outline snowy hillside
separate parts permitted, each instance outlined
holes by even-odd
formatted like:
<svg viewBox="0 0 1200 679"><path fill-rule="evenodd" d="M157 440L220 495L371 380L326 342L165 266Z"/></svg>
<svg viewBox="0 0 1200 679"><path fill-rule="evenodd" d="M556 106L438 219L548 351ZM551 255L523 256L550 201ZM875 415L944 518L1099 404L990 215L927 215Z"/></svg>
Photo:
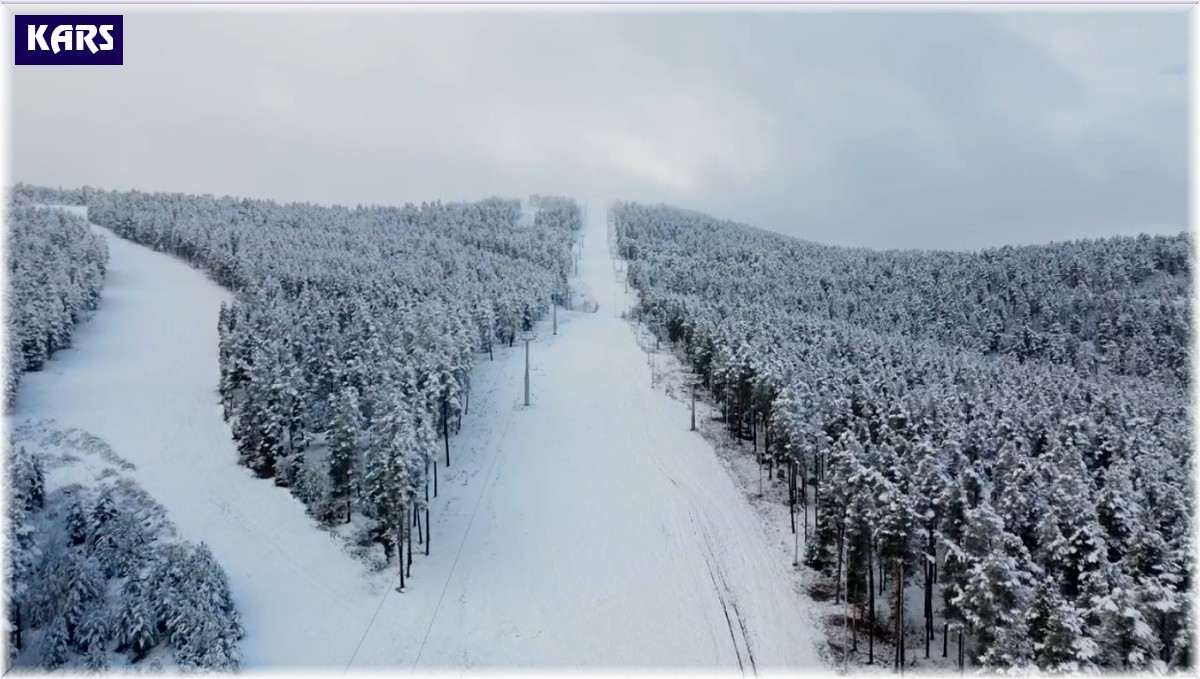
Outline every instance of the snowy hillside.
<svg viewBox="0 0 1200 679"><path fill-rule="evenodd" d="M711 401L720 425L706 429L723 447L743 450L725 456L739 477L757 476L766 501L755 502L774 529L794 531L792 549L814 571L808 588L824 605L827 636L838 662L931 668L950 664L1055 671L1107 668L1158 670L1186 667L1190 653L1191 487L1191 419L1188 412L1191 262L1188 235L1106 239L969 253L881 252L818 245L664 206L621 204L615 209L617 242L640 300L631 313L694 374L702 400Z"/></svg>
<svg viewBox="0 0 1200 679"><path fill-rule="evenodd" d="M603 206L588 217L576 287L600 303L599 311L557 310L558 335L550 318L537 322L531 348L532 406L523 405L524 347L497 346L477 359L468 416L450 441L454 460L432 505L432 551L415 568L403 594L396 592L395 565L380 573L352 557L334 534L323 531L289 492L241 467L218 397L217 318L229 294L184 263L96 229L108 240L111 262L97 314L77 331L76 342L23 384L12 423L47 417L100 438L136 466L129 474L163 505L184 539L205 542L227 571L245 631L242 666L389 667L588 666L686 666L755 669L821 664L803 599L792 590L780 559L767 545L760 525L703 438L686 430L686 410L650 385L650 370L631 330L606 301L624 294L607 250Z"/></svg>

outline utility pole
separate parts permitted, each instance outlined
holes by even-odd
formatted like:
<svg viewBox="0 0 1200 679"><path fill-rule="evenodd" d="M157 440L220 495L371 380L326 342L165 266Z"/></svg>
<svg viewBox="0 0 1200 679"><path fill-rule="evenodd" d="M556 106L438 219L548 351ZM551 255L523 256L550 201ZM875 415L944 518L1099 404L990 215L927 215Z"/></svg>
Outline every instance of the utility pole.
<svg viewBox="0 0 1200 679"><path fill-rule="evenodd" d="M553 335L557 336L557 304L552 301L553 317Z"/></svg>
<svg viewBox="0 0 1200 679"><path fill-rule="evenodd" d="M530 404L530 383L529 360L529 338L525 337L525 363L524 386L524 404L527 408Z"/></svg>

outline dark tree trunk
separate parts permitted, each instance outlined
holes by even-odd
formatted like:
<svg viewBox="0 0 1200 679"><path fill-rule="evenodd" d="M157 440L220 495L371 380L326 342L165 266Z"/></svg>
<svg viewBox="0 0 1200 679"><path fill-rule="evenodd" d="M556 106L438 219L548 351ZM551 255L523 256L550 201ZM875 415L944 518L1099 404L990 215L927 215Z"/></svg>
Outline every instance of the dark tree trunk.
<svg viewBox="0 0 1200 679"><path fill-rule="evenodd" d="M770 456L770 445L771 441L770 436L769 418L770 412L769 407L762 417L762 423L764 442L764 452Z"/></svg>
<svg viewBox="0 0 1200 679"><path fill-rule="evenodd" d="M796 508L796 492L795 483L796 479L795 468L795 460L791 459L788 466L789 500L789 509L791 528L791 533L796 534L796 522L795 518Z"/></svg>
<svg viewBox="0 0 1200 679"><path fill-rule="evenodd" d="M752 409L751 412L751 428L752 450L756 453L758 452L757 441L757 434L758 422L757 411ZM764 457L765 455L765 449L764 451Z"/></svg>
<svg viewBox="0 0 1200 679"><path fill-rule="evenodd" d="M851 630L852 642L851 649L856 655L858 651L857 641L858 621L858 607L856 606L851 608L854 612L854 613L851 623ZM856 593L859 588L856 587ZM848 595L848 601L850 598Z"/></svg>
<svg viewBox="0 0 1200 679"><path fill-rule="evenodd" d="M404 589L404 520L402 515L400 523L396 528L396 566L400 571L400 589Z"/></svg>
<svg viewBox="0 0 1200 679"><path fill-rule="evenodd" d="M925 637L925 658L930 658L930 644L934 633L933 610L933 582L935 562L935 549L933 532L931 528L928 532L927 547L927 554L924 560L925 566L925 582L924 603L925 625L926 630Z"/></svg>
<svg viewBox="0 0 1200 679"><path fill-rule="evenodd" d="M446 466L450 467L449 431L448 408L448 396L443 396L442 406L443 429L445 448L446 462Z"/></svg>
<svg viewBox="0 0 1200 679"><path fill-rule="evenodd" d="M875 572L873 558L874 544L872 540L868 547L868 576L869 600L868 627L870 631L869 636L869 651L868 664L873 664L873 659L875 627L876 622L875 617L875 582L874 574Z"/></svg>
<svg viewBox="0 0 1200 679"><path fill-rule="evenodd" d="M835 605L841 603L842 588L842 577L843 557L845 534L844 517L838 529L837 542L838 553L835 590Z"/></svg>
<svg viewBox="0 0 1200 679"><path fill-rule="evenodd" d="M904 608L903 591L903 560L897 558L895 584L896 591L895 614L895 639L896 645L895 666L898 671L902 671L904 660L904 640L903 617Z"/></svg>
<svg viewBox="0 0 1200 679"><path fill-rule="evenodd" d="M736 394L736 399L734 407L734 430L733 434L738 446L740 446L742 441L742 420L743 414L740 384Z"/></svg>
<svg viewBox="0 0 1200 679"><path fill-rule="evenodd" d="M819 526L819 484L814 481L814 515L813 522L814 526ZM805 538L808 539L807 523L807 511L805 511L806 531Z"/></svg>
<svg viewBox="0 0 1200 679"><path fill-rule="evenodd" d="M958 637L958 664L961 672L965 667L964 638L964 634L962 629L960 627Z"/></svg>

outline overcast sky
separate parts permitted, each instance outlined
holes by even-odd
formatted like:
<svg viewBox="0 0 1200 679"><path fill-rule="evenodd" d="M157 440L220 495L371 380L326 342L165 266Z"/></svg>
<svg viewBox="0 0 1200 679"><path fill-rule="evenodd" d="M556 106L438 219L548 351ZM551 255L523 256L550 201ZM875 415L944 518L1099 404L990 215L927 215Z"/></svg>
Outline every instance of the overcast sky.
<svg viewBox="0 0 1200 679"><path fill-rule="evenodd" d="M1176 233L1187 229L1187 24L1183 7L1143 12L948 11L648 10L417 10L325 11L229 9L155 12L107 9L124 15L124 67L12 67L12 180L41 184L186 191L342 204L381 203L551 193L667 202L821 242L876 247L969 248L1138 232Z"/></svg>

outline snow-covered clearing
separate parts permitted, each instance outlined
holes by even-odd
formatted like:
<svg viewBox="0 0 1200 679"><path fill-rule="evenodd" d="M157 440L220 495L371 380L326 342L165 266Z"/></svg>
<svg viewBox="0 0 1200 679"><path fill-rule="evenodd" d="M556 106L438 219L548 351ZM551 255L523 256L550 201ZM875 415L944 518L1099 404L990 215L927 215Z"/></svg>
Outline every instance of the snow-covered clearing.
<svg viewBox="0 0 1200 679"><path fill-rule="evenodd" d="M805 599L794 591L786 562L764 537L761 523L707 442L688 428L688 408L651 385L651 371L632 331L609 304L625 296L606 246L604 203L590 204L576 286L600 305L599 312L558 311L558 337L544 320L531 347L532 407L522 407L524 349L498 349L494 363L482 355L461 434L451 439L452 463L432 504L432 554L416 560L405 593L395 593L393 572L371 573L314 523L287 492L237 466L234 447L217 401L216 313L228 294L188 265L106 233L111 260L99 310L42 372L26 375L12 420L45 417L100 437L137 468L129 473L166 508L184 539L207 542L229 575L246 627L244 666L376 667L581 666L706 666L757 671L769 666L822 667Z"/></svg>
<svg viewBox="0 0 1200 679"><path fill-rule="evenodd" d="M599 312L560 312L557 338L543 324L532 347L532 407L522 410L519 380L498 403L508 405L478 514L462 545L461 556L446 585L446 595L420 659L420 664L678 665L740 667L748 673L766 666L819 664L810 629L777 555L767 547L760 525L703 437L688 431L687 409L650 385L650 370L629 327L607 303L619 291L607 247L604 202L590 205L576 284L583 296L600 302Z"/></svg>
<svg viewBox="0 0 1200 679"><path fill-rule="evenodd" d="M237 466L234 446L217 402L216 321L219 305L229 294L180 261L103 232L109 243L110 262L100 305L94 317L76 330L72 347L57 354L42 371L25 376L9 426L31 418L53 418L60 426L80 429L102 439L137 468L128 473L165 508L185 539L206 542L227 572L247 630L243 646L246 665L329 663L352 652L354 632L340 628L371 615L378 586L363 578L363 567L344 553L329 534L319 531L291 495Z"/></svg>

